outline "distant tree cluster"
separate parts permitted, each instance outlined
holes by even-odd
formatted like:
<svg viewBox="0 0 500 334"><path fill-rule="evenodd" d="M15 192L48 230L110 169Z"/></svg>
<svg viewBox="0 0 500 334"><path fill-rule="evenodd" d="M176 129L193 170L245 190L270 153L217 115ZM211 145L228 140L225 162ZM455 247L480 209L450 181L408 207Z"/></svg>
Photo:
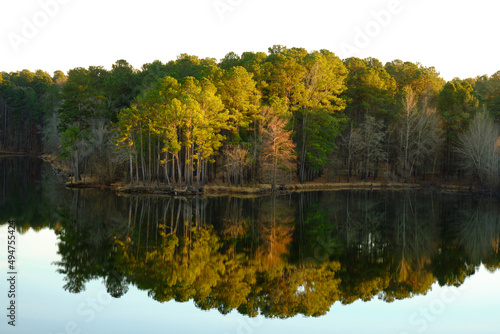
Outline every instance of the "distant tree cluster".
<svg viewBox="0 0 500 334"><path fill-rule="evenodd" d="M468 176L483 187L494 188L500 185L498 130L495 122L500 121L500 71L493 75L445 82L434 68L397 60L383 64L375 58L350 58L342 60L328 50L309 52L302 48L288 48L277 45L264 52L229 53L220 61L183 54L174 61L145 63L139 71L123 60L118 60L109 71L101 67L75 68L66 73L57 70L52 77L39 69L35 74L27 70L0 74L0 149L11 151L60 153L72 168L75 181L90 173L106 184L125 176L132 185L168 185L174 188L198 188L218 177L228 184L267 183L276 186L298 181L302 183L324 176L328 179L365 180L381 178L408 182L427 179L455 180Z"/></svg>

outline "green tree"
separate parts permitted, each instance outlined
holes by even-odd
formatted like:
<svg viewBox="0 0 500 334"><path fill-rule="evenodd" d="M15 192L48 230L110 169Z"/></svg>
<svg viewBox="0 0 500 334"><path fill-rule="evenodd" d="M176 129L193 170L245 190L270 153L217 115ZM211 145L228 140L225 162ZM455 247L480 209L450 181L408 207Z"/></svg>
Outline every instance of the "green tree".
<svg viewBox="0 0 500 334"><path fill-rule="evenodd" d="M234 67L239 66L241 66L240 61L241 59L239 55L231 51L232 52L227 53L223 59L221 59L219 63L219 67L225 70L229 70Z"/></svg>
<svg viewBox="0 0 500 334"><path fill-rule="evenodd" d="M134 68L126 61L122 59L117 61L112 65L112 69L106 77L103 86L104 93L107 101L107 108L109 113L108 117L112 122L116 122L117 120L116 116L121 109L129 107L132 99L138 94L139 78Z"/></svg>
<svg viewBox="0 0 500 334"><path fill-rule="evenodd" d="M438 99L438 109L442 117L445 136L444 156L442 163L442 174L445 176L453 175L457 170L457 165L456 156L453 147L456 147L456 142L458 135L466 129L471 119L477 111L479 104L478 96L471 85L466 81L457 79L447 83L439 94Z"/></svg>
<svg viewBox="0 0 500 334"><path fill-rule="evenodd" d="M444 86L438 97L438 108L442 116L445 123L445 132L447 136L453 139L456 139L457 135L467 127L468 123L479 107L479 101L478 96L471 85L467 81L458 79L449 82Z"/></svg>
<svg viewBox="0 0 500 334"><path fill-rule="evenodd" d="M73 175L75 182L80 182L80 166L81 162L87 155L85 151L87 133L75 124L72 125L67 127L65 131L61 133L61 154L64 159L70 159L70 165L73 170Z"/></svg>
<svg viewBox="0 0 500 334"><path fill-rule="evenodd" d="M493 116L496 121L500 120L500 70L489 77L484 75L473 80L474 88L477 92L483 105L491 112Z"/></svg>
<svg viewBox="0 0 500 334"><path fill-rule="evenodd" d="M244 68L240 66L236 66L225 72L221 80L219 90L222 101L227 109L233 120L237 134L240 128L245 129L249 128L252 123L259 119L260 92L256 88L256 84L253 79L253 75Z"/></svg>
<svg viewBox="0 0 500 334"><path fill-rule="evenodd" d="M347 101L346 114L350 121L359 124L363 122L365 114L390 120L394 115L394 96L396 92L396 81L386 71L383 67L370 65L379 63L376 59L369 59L365 60L357 58L349 58L343 61L348 71L346 86L347 84L347 89L343 94Z"/></svg>
<svg viewBox="0 0 500 334"><path fill-rule="evenodd" d="M155 82L167 76L168 74L166 66L160 60L156 60L151 63L147 63L142 65L140 73L138 74L140 83L141 83L143 89L147 89L151 87Z"/></svg>
<svg viewBox="0 0 500 334"><path fill-rule="evenodd" d="M188 77L200 78L200 74L202 70L202 63L200 59L196 56L183 53L184 54L179 55L175 61L169 61L166 65L166 70L168 75L178 80Z"/></svg>
<svg viewBox="0 0 500 334"><path fill-rule="evenodd" d="M269 49L269 55L266 61L262 66L265 74L266 85L262 88L264 96L263 100L265 104L269 104L270 99L274 97L281 99L292 113L292 124L294 132L294 140L297 146L298 156L298 169L299 179L302 183L313 178L328 161L328 157L336 147L334 141L340 132L343 119L340 113L345 107L345 101L340 96L345 89L345 82L347 71L341 60L326 49L308 54L305 49L297 48L288 49L278 45ZM328 137L329 141L322 141Z"/></svg>
<svg viewBox="0 0 500 334"><path fill-rule="evenodd" d="M44 117L46 110L45 105L47 101L52 84L52 80L46 72L38 70L34 73L28 70L24 70L20 72L8 73L2 73L2 83L0 86L0 94L2 98L3 118L0 126L2 147L7 150L28 152L31 151L41 152L43 143L40 129L44 126Z"/></svg>
<svg viewBox="0 0 500 334"><path fill-rule="evenodd" d="M106 99L103 93L102 89L107 73L102 67L89 67L89 69L80 68L76 68L69 71L66 83L62 89L62 94L63 102L59 108L58 113L60 121L59 126L59 130L61 134L62 152L63 157L71 157L76 182L80 181L80 170L79 165L83 162L86 164L88 156L88 131L90 123L93 119L100 118L105 118L105 103Z"/></svg>
<svg viewBox="0 0 500 334"><path fill-rule="evenodd" d="M326 49L308 55L304 59L305 72L303 78L303 90L302 98L299 102L296 119L298 127L296 131L298 135L296 140L299 151L299 182L304 183L306 179L311 180L313 171L319 172L329 160L329 155L337 148L334 141L341 133L345 119L339 112L343 111L346 105L345 100L341 98L342 92L346 89L345 82L347 75L347 70L340 59ZM306 178L306 173L310 175Z"/></svg>
<svg viewBox="0 0 500 334"><path fill-rule="evenodd" d="M105 97L103 96L97 81L98 74L95 69L76 68L69 71L67 81L62 90L62 94L63 102L59 109L59 116L61 120L61 131L65 131L69 127L75 124L80 128L84 128L88 126L88 122L95 117L103 114Z"/></svg>

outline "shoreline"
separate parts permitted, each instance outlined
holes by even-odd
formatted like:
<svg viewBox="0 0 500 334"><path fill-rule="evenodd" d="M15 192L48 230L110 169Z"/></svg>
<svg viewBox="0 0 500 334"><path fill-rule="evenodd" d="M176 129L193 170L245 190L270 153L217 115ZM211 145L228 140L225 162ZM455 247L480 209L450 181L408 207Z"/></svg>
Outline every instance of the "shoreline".
<svg viewBox="0 0 500 334"><path fill-rule="evenodd" d="M274 192L275 195L281 195L295 193L321 191L363 190L400 191L406 190L419 191L438 191L444 193L449 193L471 195L499 195L494 193L466 186L452 185L444 185L432 186L415 183L399 183L395 182L391 183L357 181L350 183L330 183L322 184L312 183L288 185ZM216 185L208 185L201 189L198 195L205 196L226 196L231 195L256 197L269 195L273 194L270 185L265 184L261 184L260 187L223 187ZM125 187L111 187L120 193L134 195L151 195L176 196L197 195L196 191L192 190L173 190L163 187L135 187L132 190L129 185Z"/></svg>
<svg viewBox="0 0 500 334"><path fill-rule="evenodd" d="M39 158L41 157L41 153L39 152L18 152L14 151L0 150L0 157L18 156L17 157L23 156L35 158Z"/></svg>
<svg viewBox="0 0 500 334"><path fill-rule="evenodd" d="M228 186L224 184L212 183L201 187L198 193L195 187L173 188L167 185L153 185L149 186L137 185L131 188L130 184L118 183L113 183L109 185L101 184L92 181L83 183L83 181L76 183L67 181L64 187L72 189L108 189L124 195L167 196L224 196L228 195L249 196L255 197L274 194L273 193L270 184L264 184L237 186ZM358 181L353 182L319 183L315 181L303 184L298 183L278 186L274 193L278 195L301 192L322 191L359 190L419 190L438 191L447 193L494 196L500 197L500 193L494 191L482 189L475 186L459 184L450 182L450 183L423 181L419 183L390 182L377 180L369 181ZM38 155L37 157L50 164L53 169L67 178L69 172L62 161L57 157L50 155ZM18 156L20 155L33 156L28 154L10 154Z"/></svg>
<svg viewBox="0 0 500 334"><path fill-rule="evenodd" d="M219 196L245 196L256 197L260 196L273 195L270 184L262 184L255 186L223 186L215 184L209 184L204 187L200 187L200 191L197 193L195 187L176 189L165 185L139 186L135 186L131 189L130 185L117 184L106 185L91 183L72 183L67 182L65 186L71 189L107 189L115 191L122 195L169 196L197 196L197 195L210 197ZM361 190L375 190L400 191L404 190L433 191L438 191L444 193L449 193L471 195L488 195L499 196L499 194L474 187L457 185L456 184L436 185L413 183L391 182L374 182L357 181L349 183L342 182L336 183L315 183L293 184L278 188L273 194L280 195L305 192L322 191Z"/></svg>

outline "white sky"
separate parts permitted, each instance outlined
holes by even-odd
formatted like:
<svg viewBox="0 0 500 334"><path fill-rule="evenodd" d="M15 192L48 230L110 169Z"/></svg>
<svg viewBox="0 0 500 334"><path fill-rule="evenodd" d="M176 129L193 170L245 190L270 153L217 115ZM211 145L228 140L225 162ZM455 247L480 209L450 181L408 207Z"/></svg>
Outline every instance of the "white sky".
<svg viewBox="0 0 500 334"><path fill-rule="evenodd" d="M158 59L164 62L175 59L181 53L220 59L229 52L262 51L275 44L302 47L310 50L328 49L343 58L353 55L359 57L373 57L385 62L397 59L421 63L425 66L434 66L447 81L455 77L465 78L485 74L491 75L500 69L499 21L500 1L496 0L356 0L175 0L120 0L0 0L0 71L34 70L41 69L51 73L59 69L65 71L79 66L101 65L109 69L116 60L125 59L136 68ZM376 20L374 13L389 13ZM359 31L368 31L369 36L363 38Z"/></svg>

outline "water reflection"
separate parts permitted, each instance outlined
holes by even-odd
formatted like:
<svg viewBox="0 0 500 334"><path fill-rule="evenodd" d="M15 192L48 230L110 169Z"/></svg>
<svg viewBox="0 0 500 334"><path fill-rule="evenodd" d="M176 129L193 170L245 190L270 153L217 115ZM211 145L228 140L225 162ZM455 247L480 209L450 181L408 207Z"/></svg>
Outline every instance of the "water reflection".
<svg viewBox="0 0 500 334"><path fill-rule="evenodd" d="M20 232L31 227L37 230L50 224L55 218L51 210L53 207L52 202L54 186L57 180L50 172L50 167L45 164L40 160L27 157L0 157L0 222L2 223L12 218L16 218L17 222L23 222L17 227Z"/></svg>
<svg viewBox="0 0 500 334"><path fill-rule="evenodd" d="M325 314L336 300L347 305L359 299L366 301L377 297L389 302L429 292L433 283L459 286L483 261L490 270L498 269L499 211L494 199L397 192L358 191L297 194L279 197L264 197L248 199L228 197L202 198L115 197L105 193L81 191L74 194L71 213L62 220L60 252L64 260L58 265L68 282L65 288L73 292L80 292L87 281L102 277L110 294L117 297L125 293L129 284L133 284L159 302L193 300L200 309L217 309L224 314L236 309L241 313L253 316L259 313L272 317L288 317L300 314L315 316Z"/></svg>
<svg viewBox="0 0 500 334"><path fill-rule="evenodd" d="M49 225L60 237L59 250L62 260L54 265L65 279L64 289L74 293L83 291L88 281L101 279L109 294L117 298L126 294L130 285L134 285L159 302L174 300L181 302L192 300L199 309L216 309L225 314L233 310L253 317L260 313L269 317L289 317L299 314L316 317L325 314L335 302L349 304L357 300L367 301L377 297L388 302L427 293L433 284L460 286L482 262L491 272L499 268L500 207L497 199L432 193L361 191L317 192L252 198L219 197L205 198L200 197L182 198L135 196L117 196L110 191L61 189L47 175L52 171L36 166L43 177L33 183L22 181L21 190L15 190L11 182L1 184L0 217L3 221L14 215L21 227L29 223L34 229ZM31 188L31 196L17 195L16 191L28 193Z"/></svg>

